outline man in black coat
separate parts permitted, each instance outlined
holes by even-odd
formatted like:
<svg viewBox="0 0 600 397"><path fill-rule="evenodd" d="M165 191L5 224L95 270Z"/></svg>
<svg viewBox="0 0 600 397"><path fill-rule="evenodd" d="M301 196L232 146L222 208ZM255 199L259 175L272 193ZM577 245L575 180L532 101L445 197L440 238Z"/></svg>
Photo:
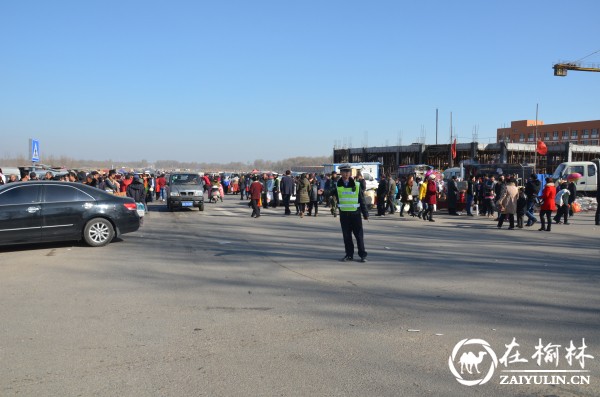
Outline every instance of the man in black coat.
<svg viewBox="0 0 600 397"><path fill-rule="evenodd" d="M388 184L386 175L384 173L380 179L379 184L377 190L377 216L385 216L386 200L388 193L388 189L389 185Z"/></svg>
<svg viewBox="0 0 600 397"><path fill-rule="evenodd" d="M458 215L457 211L456 211L458 199L458 189L457 176L454 174L448 182L447 192L448 196L447 197L448 209L449 215Z"/></svg>
<svg viewBox="0 0 600 397"><path fill-rule="evenodd" d="M471 174L468 178L467 186L466 207L467 215L470 216L474 216L472 213L472 206L475 201L476 204L476 187L475 176Z"/></svg>
<svg viewBox="0 0 600 397"><path fill-rule="evenodd" d="M534 214L534 207L541 187L541 183L538 179L536 174L532 173L529 178L525 186L525 194L527 199L525 215L529 218L525 226L531 226L537 222L537 220Z"/></svg>
<svg viewBox="0 0 600 397"><path fill-rule="evenodd" d="M144 205L145 213L148 213L148 210L146 202L146 194L145 187L141 179L137 175L133 177L132 183L126 188L126 193L127 197L133 198L136 203L140 203Z"/></svg>
<svg viewBox="0 0 600 397"><path fill-rule="evenodd" d="M291 176L291 170L286 170L284 175L281 180L280 185L280 190L282 195L282 199L285 210L284 215L291 215L290 207L290 199L294 191L294 182Z"/></svg>

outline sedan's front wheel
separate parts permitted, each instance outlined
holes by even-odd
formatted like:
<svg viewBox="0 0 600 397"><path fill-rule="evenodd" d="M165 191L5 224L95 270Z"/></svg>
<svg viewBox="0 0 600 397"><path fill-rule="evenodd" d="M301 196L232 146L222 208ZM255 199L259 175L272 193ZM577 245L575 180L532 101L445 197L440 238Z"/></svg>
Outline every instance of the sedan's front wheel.
<svg viewBox="0 0 600 397"><path fill-rule="evenodd" d="M99 247L104 246L111 242L115 236L115 232L113 227L111 223L107 220L102 218L96 218L89 221L86 225L84 231L84 239L87 244L93 247Z"/></svg>

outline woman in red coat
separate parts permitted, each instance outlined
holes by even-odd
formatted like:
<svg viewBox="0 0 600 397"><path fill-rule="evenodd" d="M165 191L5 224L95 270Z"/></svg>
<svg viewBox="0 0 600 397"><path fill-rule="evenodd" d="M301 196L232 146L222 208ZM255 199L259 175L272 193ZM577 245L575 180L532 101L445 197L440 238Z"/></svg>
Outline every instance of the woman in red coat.
<svg viewBox="0 0 600 397"><path fill-rule="evenodd" d="M541 199L542 201L540 212L541 227L538 231L551 231L551 218L552 212L556 210L555 198L556 194L556 188L554 182L552 178L546 178L546 184L542 193ZM547 222L547 227L545 227L545 219Z"/></svg>
<svg viewBox="0 0 600 397"><path fill-rule="evenodd" d="M431 222L435 222L432 217L434 206L437 202L437 189L436 178L435 174L431 174L428 179L427 184L425 195L423 201L428 204L426 209L423 214L423 219Z"/></svg>

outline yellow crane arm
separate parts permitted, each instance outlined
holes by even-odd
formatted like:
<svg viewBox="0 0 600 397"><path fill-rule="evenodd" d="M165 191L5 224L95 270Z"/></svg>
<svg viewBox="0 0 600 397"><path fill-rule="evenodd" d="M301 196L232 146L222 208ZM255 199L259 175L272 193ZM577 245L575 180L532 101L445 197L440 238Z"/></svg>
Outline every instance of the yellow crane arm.
<svg viewBox="0 0 600 397"><path fill-rule="evenodd" d="M600 72L600 68L592 67L583 67L577 64L567 63L560 63L553 66L554 72L554 76L559 76L563 77L567 75L568 70L584 71L593 72Z"/></svg>

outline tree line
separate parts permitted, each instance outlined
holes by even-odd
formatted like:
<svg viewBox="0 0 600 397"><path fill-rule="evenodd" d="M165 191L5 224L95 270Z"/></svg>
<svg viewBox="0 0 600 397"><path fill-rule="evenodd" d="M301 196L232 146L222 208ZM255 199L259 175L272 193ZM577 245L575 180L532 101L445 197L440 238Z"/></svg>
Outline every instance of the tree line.
<svg viewBox="0 0 600 397"><path fill-rule="evenodd" d="M140 169L149 168L159 170L184 169L215 171L249 171L253 169L275 171L293 170L298 167L315 166L331 163L334 158L331 156L307 157L299 156L276 161L260 159L245 163L241 162L218 163L210 162L185 162L170 160L159 160L152 162L145 159L137 161L119 161L111 159L103 160L85 160L64 156L54 156L51 155L43 157L41 163L54 167L62 167L68 169L119 169L123 168L128 169ZM0 158L0 166L21 166L31 164L30 160L24 156L11 157Z"/></svg>

